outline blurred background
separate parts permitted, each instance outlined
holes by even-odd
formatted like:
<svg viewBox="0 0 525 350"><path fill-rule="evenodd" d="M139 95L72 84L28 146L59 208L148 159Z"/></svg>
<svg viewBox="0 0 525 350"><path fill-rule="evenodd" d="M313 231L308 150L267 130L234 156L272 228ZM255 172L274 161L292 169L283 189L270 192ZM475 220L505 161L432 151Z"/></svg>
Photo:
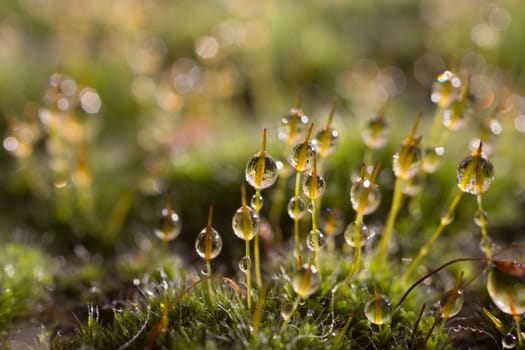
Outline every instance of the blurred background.
<svg viewBox="0 0 525 350"><path fill-rule="evenodd" d="M325 166L328 185L327 204L339 203L350 221L353 216L346 193L352 171L358 169L364 149L360 134L364 125L390 100L387 116L393 134L381 159L383 169L391 167L391 156L419 111L424 113L421 135L428 132L436 108L429 97L437 75L452 64L462 78L470 77L475 108L469 126L452 138L434 188L443 204L454 185L456 165L469 151L469 143L485 129L494 139L497 185L489 194L488 211L492 210L491 223L522 228L525 180L522 154L525 125L524 73L525 61L525 11L521 0L489 0L262 1L64 0L3 0L0 4L0 128L2 147L0 154L0 233L3 238L34 242L65 255L82 248L105 255L133 245L146 249L169 193L183 224L182 241L173 245L182 251L192 246L195 235L204 227L209 203L216 205L216 228L233 244L242 245L231 233L230 217L240 204L239 184L243 181L245 162L259 150L263 127L268 129L270 154L284 161L290 147L276 137L280 120L301 96L301 107L316 125L324 125L334 96L338 102L333 126L340 131L341 146ZM383 178L384 204L378 217L384 218L391 189L391 173Z"/></svg>

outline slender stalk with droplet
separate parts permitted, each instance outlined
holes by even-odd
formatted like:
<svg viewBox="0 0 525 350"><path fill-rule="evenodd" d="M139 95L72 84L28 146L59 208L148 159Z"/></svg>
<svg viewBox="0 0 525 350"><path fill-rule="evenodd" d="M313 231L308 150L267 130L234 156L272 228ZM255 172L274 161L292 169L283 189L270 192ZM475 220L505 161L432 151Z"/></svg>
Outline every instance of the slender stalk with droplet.
<svg viewBox="0 0 525 350"><path fill-rule="evenodd" d="M405 181L416 175L419 169L421 154L420 144L421 138L415 138L415 133L422 117L421 112L417 117L410 134L404 141L399 152L394 155L394 172L396 177L392 202L383 234L379 243L376 258L377 266L382 267L386 264L389 245L392 237L396 219L402 204L403 195L401 189L401 181Z"/></svg>
<svg viewBox="0 0 525 350"><path fill-rule="evenodd" d="M211 276L211 264L213 244L212 229L213 207L214 206L210 205L206 230L205 239L205 257L207 276ZM208 287L208 291L209 297L212 302L214 301L214 294L212 288L211 279L207 282Z"/></svg>
<svg viewBox="0 0 525 350"><path fill-rule="evenodd" d="M481 230L482 234L482 238L485 252L485 254L489 263L492 261L491 244L488 234L487 229L487 225L482 203L482 198L481 194L478 194L477 197L479 223Z"/></svg>

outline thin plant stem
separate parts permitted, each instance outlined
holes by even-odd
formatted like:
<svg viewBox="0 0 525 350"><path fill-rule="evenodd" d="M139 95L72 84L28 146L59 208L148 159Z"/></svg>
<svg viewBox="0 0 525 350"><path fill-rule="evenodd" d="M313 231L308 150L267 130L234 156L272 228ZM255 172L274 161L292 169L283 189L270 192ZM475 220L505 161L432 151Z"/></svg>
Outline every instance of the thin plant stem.
<svg viewBox="0 0 525 350"><path fill-rule="evenodd" d="M479 220L480 225L481 229L483 242L485 250L485 254L489 263L492 261L491 246L490 240L487 231L487 224L485 219L483 207L482 202L482 198L481 194L477 194L477 200Z"/></svg>
<svg viewBox="0 0 525 350"><path fill-rule="evenodd" d="M251 265L246 271L247 291L247 304L249 309L251 309ZM245 251L245 256L249 261L250 257L250 242L249 240L245 240L245 247L246 253Z"/></svg>
<svg viewBox="0 0 525 350"><path fill-rule="evenodd" d="M214 299L214 294L212 288L211 279L209 279L207 284L208 286L208 291L210 302L214 303L215 297ZM207 276L211 276L211 265L210 260L206 260L206 266Z"/></svg>
<svg viewBox="0 0 525 350"><path fill-rule="evenodd" d="M358 272L360 268L361 252L361 225L363 221L363 214L358 212L356 216L355 223L355 237L354 242L355 250L353 259L351 267L348 275L344 283L345 288L349 284L354 274Z"/></svg>
<svg viewBox="0 0 525 350"><path fill-rule="evenodd" d="M520 324L521 319L520 315L515 314L513 316L516 328L517 337L519 346L521 348L523 341L523 337L521 333Z"/></svg>
<svg viewBox="0 0 525 350"><path fill-rule="evenodd" d="M294 314L300 302L301 298L302 297L298 296L295 301L293 305L292 309L289 315L286 319L284 319L282 326L281 324L280 333L282 334L285 328L286 328Z"/></svg>
<svg viewBox="0 0 525 350"><path fill-rule="evenodd" d="M429 240L427 242L420 250L418 254L411 263L406 271L403 275L401 280L403 285L408 281L416 267L420 264L421 260L427 255L430 249L441 234L446 226L450 223L455 210L459 202L463 195L463 193L461 190L454 198L450 204L444 216L440 219L440 225L436 229Z"/></svg>
<svg viewBox="0 0 525 350"><path fill-rule="evenodd" d="M319 238L317 234L314 234L314 253L317 270L321 273L320 256L320 251ZM312 201L311 199L312 210L311 214L312 220L312 229L315 233L318 229L317 221L316 214L317 216L316 209L317 211L316 201L314 198Z"/></svg>
<svg viewBox="0 0 525 350"><path fill-rule="evenodd" d="M254 238L254 248L255 268L256 280L259 287L262 287L262 281L260 261L260 249L259 238L260 232L257 232ZM260 216L261 205L260 200L261 195L261 191L260 189L256 189L256 193L255 194L256 198L255 203L255 210L257 215Z"/></svg>
<svg viewBox="0 0 525 350"><path fill-rule="evenodd" d="M298 203L300 198L300 193L301 173L297 171L296 176L294 195L295 202L296 204L294 208L294 237L295 245L294 249L295 257L299 257L301 249L300 248L300 237L299 212L299 207Z"/></svg>
<svg viewBox="0 0 525 350"><path fill-rule="evenodd" d="M384 266L387 260L389 244L392 236L395 223L397 216L402 204L403 195L401 191L401 180L398 178L396 178L392 202L390 210L382 237L379 243L377 254L377 266Z"/></svg>

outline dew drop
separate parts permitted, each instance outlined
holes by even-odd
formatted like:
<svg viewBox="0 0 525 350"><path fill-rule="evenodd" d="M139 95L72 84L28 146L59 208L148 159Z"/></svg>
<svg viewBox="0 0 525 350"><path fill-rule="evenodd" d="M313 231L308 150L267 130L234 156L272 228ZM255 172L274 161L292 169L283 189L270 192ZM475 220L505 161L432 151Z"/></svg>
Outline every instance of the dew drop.
<svg viewBox="0 0 525 350"><path fill-rule="evenodd" d="M462 129L466 124L467 119L466 112L466 105L465 101L454 101L448 108L443 111L443 125L448 129L452 131L456 131Z"/></svg>
<svg viewBox="0 0 525 350"><path fill-rule="evenodd" d="M306 176L303 185L303 193L310 199L314 200L320 197L324 193L326 188L326 184L325 180L322 176L314 174L310 174Z"/></svg>
<svg viewBox="0 0 525 350"><path fill-rule="evenodd" d="M237 210L232 219L232 227L235 234L238 238L245 240L251 240L259 232L260 224L260 219L253 208L247 207L242 207Z"/></svg>
<svg viewBox="0 0 525 350"><path fill-rule="evenodd" d="M454 101L458 99L461 92L461 88L462 84L460 78L454 73L448 70L446 70L438 75L437 78L432 87L431 100L435 103L441 107L446 108Z"/></svg>
<svg viewBox="0 0 525 350"><path fill-rule="evenodd" d="M207 270L206 268L202 268L200 272L202 276L207 277L209 275Z"/></svg>
<svg viewBox="0 0 525 350"><path fill-rule="evenodd" d="M508 332L505 336L503 336L501 341L503 350L504 349L513 349L516 347L517 343L517 337L512 332Z"/></svg>
<svg viewBox="0 0 525 350"><path fill-rule="evenodd" d="M306 213L306 206L304 202L301 198L292 197L289 202L287 208L288 213L291 218L294 219L301 219Z"/></svg>
<svg viewBox="0 0 525 350"><path fill-rule="evenodd" d="M281 119L281 123L278 132L278 138L286 142L290 145L296 144L298 142L302 139L307 128L308 127L309 119L303 112L300 108L293 108Z"/></svg>
<svg viewBox="0 0 525 350"><path fill-rule="evenodd" d="M339 136L338 131L330 127L327 128L324 128L318 131L314 138L312 142L316 150L320 156L324 158L334 153L338 146L339 142Z"/></svg>
<svg viewBox="0 0 525 350"><path fill-rule="evenodd" d="M416 195L420 192L422 188L421 177L417 176L405 181L401 180L401 191L404 195L412 197Z"/></svg>
<svg viewBox="0 0 525 350"><path fill-rule="evenodd" d="M460 163L457 170L457 179L458 187L464 192L474 195L482 194L489 189L494 179L494 168L492 164L484 154L478 155L470 155L463 159Z"/></svg>
<svg viewBox="0 0 525 350"><path fill-rule="evenodd" d="M313 158L315 154L315 149L310 142L304 142L296 145L293 149L288 159L288 163L299 172L305 172L311 170L313 166Z"/></svg>
<svg viewBox="0 0 525 350"><path fill-rule="evenodd" d="M204 228L198 235L195 242L195 248L199 256L205 260L209 260L213 259L218 256L222 249L223 244L222 239L217 231L212 227ZM210 230L209 234L206 233Z"/></svg>
<svg viewBox="0 0 525 350"><path fill-rule="evenodd" d="M391 302L386 296L378 294L374 299L370 301L365 304L364 312L367 319L372 323L377 325L381 325L389 322L391 319L393 311L392 304Z"/></svg>
<svg viewBox="0 0 525 350"><path fill-rule="evenodd" d="M271 156L265 153L262 155L258 154L252 157L248 162L245 169L245 176L246 180L253 188L258 189L265 189L271 186L276 182L278 175L279 170L275 161Z"/></svg>
<svg viewBox="0 0 525 350"><path fill-rule="evenodd" d="M368 122L366 127L362 133L362 138L366 146L371 149L375 150L380 149L385 147L388 142L390 136L390 132L388 128L388 124L383 117L379 117L372 119Z"/></svg>
<svg viewBox="0 0 525 350"><path fill-rule="evenodd" d="M300 299L298 303L300 306L306 305L304 304L306 303L305 299Z"/></svg>
<svg viewBox="0 0 525 350"><path fill-rule="evenodd" d="M314 252L317 251L325 245L325 237L323 233L319 230L311 230L307 236L306 241L307 246L309 250Z"/></svg>
<svg viewBox="0 0 525 350"><path fill-rule="evenodd" d="M248 256L243 256L239 261L239 268L242 272L247 273L251 268L251 258Z"/></svg>
<svg viewBox="0 0 525 350"><path fill-rule="evenodd" d="M288 302L283 305L282 306L280 312L282 318L286 321L290 319L293 313L294 309L294 305L295 304Z"/></svg>
<svg viewBox="0 0 525 350"><path fill-rule="evenodd" d="M479 227L483 227L482 226L484 222L485 224L487 221L488 216L486 211L484 211L483 210L482 215L478 209L475 214L473 220L475 224ZM483 223L482 222L483 219Z"/></svg>
<svg viewBox="0 0 525 350"><path fill-rule="evenodd" d="M309 213L313 213L314 211L314 205L312 201L310 201L310 202L307 206L307 210Z"/></svg>
<svg viewBox="0 0 525 350"><path fill-rule="evenodd" d="M372 183L367 179L359 179L358 181L354 182L351 188L350 193L350 197L353 209L358 212L361 212L364 216L373 212L379 207L381 200L381 193L378 186Z"/></svg>
<svg viewBox="0 0 525 350"><path fill-rule="evenodd" d="M264 204L264 200L262 195L259 195L255 194L251 197L250 201L250 205L254 210L257 208L257 204L259 207L260 210L262 208ZM258 203L257 202L258 199Z"/></svg>
<svg viewBox="0 0 525 350"><path fill-rule="evenodd" d="M407 180L416 176L420 168L422 163L423 153L421 147L416 144L411 144L407 145L402 145L400 149L394 154L393 159L393 169L395 176L400 178L403 180Z"/></svg>
<svg viewBox="0 0 525 350"><path fill-rule="evenodd" d="M487 290L491 299L498 308L504 313L512 315L514 314L521 315L525 313L525 266L519 263L512 261L503 261L493 261L493 265L489 270L487 282Z"/></svg>
<svg viewBox="0 0 525 350"><path fill-rule="evenodd" d="M345 240L349 246L356 248L364 246L370 238L370 232L367 226L362 223L360 225L360 235L359 244L356 244L357 224L355 221L347 225L345 230L344 235Z"/></svg>
<svg viewBox="0 0 525 350"><path fill-rule="evenodd" d="M318 271L316 267L312 265L307 265L305 264L296 272L293 278L292 282L292 286L295 292L303 299L308 297L312 294L316 292L319 287L321 282L321 278Z"/></svg>
<svg viewBox="0 0 525 350"><path fill-rule="evenodd" d="M441 163L442 157L444 153L444 147L430 147L425 149L422 164L422 168L424 172L429 173L433 173L437 171Z"/></svg>
<svg viewBox="0 0 525 350"><path fill-rule="evenodd" d="M334 236L338 235L343 232L344 226L344 216L342 211L338 209L331 209L327 208L321 213L320 220L320 226L323 232L328 236Z"/></svg>
<svg viewBox="0 0 525 350"><path fill-rule="evenodd" d="M441 225L445 226L448 225L454 221L455 216L454 212L448 213L448 211L446 210L444 210L441 215L440 220Z"/></svg>
<svg viewBox="0 0 525 350"><path fill-rule="evenodd" d="M170 241L178 237L181 231L182 225L179 217L177 213L169 208L162 209L158 227L154 229L154 232L157 237L165 241Z"/></svg>
<svg viewBox="0 0 525 350"><path fill-rule="evenodd" d="M446 292L443 297L440 301L440 312L443 318L447 319L456 315L460 312L462 308L464 303L463 294L462 290L453 291L455 290L451 290ZM451 294L455 292L455 296Z"/></svg>
<svg viewBox="0 0 525 350"><path fill-rule="evenodd" d="M313 317L314 314L314 310L308 310L306 316L306 317L310 318L308 317Z"/></svg>

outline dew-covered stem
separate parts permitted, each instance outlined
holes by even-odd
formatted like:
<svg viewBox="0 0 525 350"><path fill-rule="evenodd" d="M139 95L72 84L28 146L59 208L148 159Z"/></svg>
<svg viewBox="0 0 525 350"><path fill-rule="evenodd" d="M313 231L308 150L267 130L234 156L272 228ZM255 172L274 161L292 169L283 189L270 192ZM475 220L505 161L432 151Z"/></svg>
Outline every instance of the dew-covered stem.
<svg viewBox="0 0 525 350"><path fill-rule="evenodd" d="M298 204L294 208L294 238L295 244L294 251L295 257L299 257L301 249L300 236L300 218L299 211L300 209ZM296 179L295 183L294 196L296 203L299 201L300 195L301 176L301 172L296 172Z"/></svg>
<svg viewBox="0 0 525 350"><path fill-rule="evenodd" d="M491 245L487 230L487 225L482 203L482 199L481 194L478 194L477 197L478 212L479 220L479 224L481 229L484 248L485 250L485 254L489 263L492 261L491 246Z"/></svg>
<svg viewBox="0 0 525 350"><path fill-rule="evenodd" d="M249 309L251 309L251 267L246 270L247 291L247 304ZM246 259L250 260L250 245L249 240L245 240L245 248L246 252L245 255Z"/></svg>
<svg viewBox="0 0 525 350"><path fill-rule="evenodd" d="M396 219L402 204L403 195L401 191L401 180L398 178L396 178L392 202L383 234L379 244L376 259L377 266L385 266L388 254L388 249L391 238L393 234L393 231Z"/></svg>
<svg viewBox="0 0 525 350"><path fill-rule="evenodd" d="M256 280L259 287L262 287L261 266L260 265L260 247L259 240L260 232L257 232L254 238L254 252L255 268ZM260 204L261 193L261 189L256 189L255 198L256 196L255 203L255 209L256 213L260 218L261 202Z"/></svg>
<svg viewBox="0 0 525 350"><path fill-rule="evenodd" d="M361 252L361 229L363 221L363 214L358 212L354 223L355 227L354 250L355 248L352 264L350 268L349 274L345 280L344 284L345 288L350 282L353 276L358 272L360 268Z"/></svg>
<svg viewBox="0 0 525 350"><path fill-rule="evenodd" d="M287 318L285 318L280 328L280 333L282 334L284 330L285 330L297 308L301 300L301 297L299 296L298 295L289 314Z"/></svg>
<svg viewBox="0 0 525 350"><path fill-rule="evenodd" d="M314 254L316 265L317 268L320 273L321 271L320 258L320 247L319 236L315 234L314 236L313 234L314 242ZM317 212L316 200L312 198L311 203L312 212L311 210L312 223L312 229L313 233L318 231L317 218Z"/></svg>
<svg viewBox="0 0 525 350"><path fill-rule="evenodd" d="M420 264L421 260L427 255L430 249L441 234L446 226L451 222L455 210L461 198L462 198L463 192L459 192L453 199L444 215L441 219L439 225L425 245L421 248L417 256L415 257L402 277L402 284L406 284L411 276L416 267Z"/></svg>

